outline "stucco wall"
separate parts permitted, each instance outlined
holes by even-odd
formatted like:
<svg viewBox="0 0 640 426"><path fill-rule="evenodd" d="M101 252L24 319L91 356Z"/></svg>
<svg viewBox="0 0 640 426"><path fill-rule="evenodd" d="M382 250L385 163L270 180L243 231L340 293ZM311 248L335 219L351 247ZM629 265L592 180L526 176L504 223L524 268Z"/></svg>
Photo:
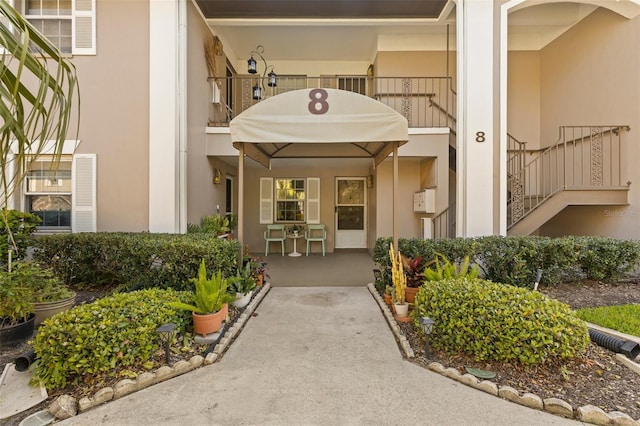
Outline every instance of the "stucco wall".
<svg viewBox="0 0 640 426"><path fill-rule="evenodd" d="M541 228L541 233L547 235L561 235L566 233L615 236L623 238L640 238L640 171L636 164L640 154L640 140L637 135L640 127L640 57L637 50L640 43L640 17L629 20L607 10L598 9L570 30L543 49L541 55L541 133L543 141L556 141L560 125L609 125L613 124L630 125L631 131L622 134L625 153L623 157L623 182L630 181L629 206L603 206L568 208Z"/></svg>
<svg viewBox="0 0 640 426"><path fill-rule="evenodd" d="M221 212L225 213L225 182L226 174L235 175L235 168L207 156L206 149L207 136L205 132L212 98L211 88L207 78L209 74L207 66L204 47L206 40L212 37L207 25L201 18L193 4L188 2L188 70L187 121L188 129L187 156L188 160L187 179L187 223L200 223L202 216L216 213L216 206L220 207ZM218 75L224 75L225 69L224 57L219 56L217 61ZM221 169L221 183L213 184L214 168Z"/></svg>
<svg viewBox="0 0 640 426"><path fill-rule="evenodd" d="M540 145L540 51L513 51L508 53L507 90L507 131L518 140L526 143L526 149L537 149Z"/></svg>
<svg viewBox="0 0 640 426"><path fill-rule="evenodd" d="M76 66L80 90L81 111L79 138L81 142L77 153L97 153L97 231L148 231L148 196L149 84L149 6L147 2L116 2L108 0L97 0L97 56L76 56L71 59Z"/></svg>

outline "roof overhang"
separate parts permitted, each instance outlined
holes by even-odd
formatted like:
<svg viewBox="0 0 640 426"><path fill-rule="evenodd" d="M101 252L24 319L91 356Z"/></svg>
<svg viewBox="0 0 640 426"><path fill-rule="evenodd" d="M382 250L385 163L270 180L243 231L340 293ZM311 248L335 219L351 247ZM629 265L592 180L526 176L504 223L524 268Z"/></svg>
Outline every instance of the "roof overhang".
<svg viewBox="0 0 640 426"><path fill-rule="evenodd" d="M385 159L393 150L394 144L401 145L408 141L408 124L406 118L391 108L369 97L352 92L335 89L301 89L274 96L256 104L239 115L230 122L230 132L233 145L238 148L243 144L245 154L265 167L270 168L270 159L275 158L368 157L373 158L375 166Z"/></svg>

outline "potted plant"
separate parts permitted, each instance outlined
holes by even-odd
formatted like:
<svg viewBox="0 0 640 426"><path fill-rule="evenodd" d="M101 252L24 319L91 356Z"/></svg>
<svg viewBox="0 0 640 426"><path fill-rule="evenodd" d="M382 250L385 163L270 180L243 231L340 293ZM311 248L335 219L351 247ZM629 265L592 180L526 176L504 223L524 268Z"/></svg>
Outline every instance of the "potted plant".
<svg viewBox="0 0 640 426"><path fill-rule="evenodd" d="M212 233L216 235L221 236L226 235L230 230L229 224L230 226L229 218L224 215L218 213L214 215L209 215L202 217L200 225L192 224L188 224L187 229L187 233Z"/></svg>
<svg viewBox="0 0 640 426"><path fill-rule="evenodd" d="M170 304L173 307L191 311L194 327L194 333L200 334L204 337L209 334L217 332L221 329L223 320L226 320L228 315L228 303L233 301L235 297L227 292L229 280L223 277L220 269L208 279L205 263L203 258L199 268L198 277L189 280L195 285L194 304L190 304L179 302L174 302Z"/></svg>
<svg viewBox="0 0 640 426"><path fill-rule="evenodd" d="M392 297L396 314L396 319L403 321L407 321L408 315L408 304L405 297L406 287L406 277L403 270L402 262L400 253L396 256L394 252L393 246L391 246L389 252L392 263L392 279L394 290Z"/></svg>
<svg viewBox="0 0 640 426"><path fill-rule="evenodd" d="M288 228L288 232L295 237L297 237L298 236L301 231L302 233L303 228L302 226L297 224L294 224Z"/></svg>
<svg viewBox="0 0 640 426"><path fill-rule="evenodd" d="M405 321L405 318L409 318L409 305L405 297L407 286L407 278L404 274L404 269L402 266L402 256L400 253L396 256L393 249L393 245L389 249L389 255L391 258L391 275L393 283L393 303L396 313L396 318Z"/></svg>
<svg viewBox="0 0 640 426"><path fill-rule="evenodd" d="M425 278L423 272L426 266L434 262L433 261L428 263L427 265L423 265L423 257L419 256L414 259L403 255L401 257L405 276L406 278L406 295L405 293L406 301L411 305L413 305L415 301L415 297L420 287L424 282Z"/></svg>
<svg viewBox="0 0 640 426"><path fill-rule="evenodd" d="M236 307L240 308L244 308L249 302L257 285L250 263L247 263L244 268L238 268L236 277L231 278L228 290L230 294L235 295L236 299L232 304Z"/></svg>
<svg viewBox="0 0 640 426"><path fill-rule="evenodd" d="M35 318L31 288L23 286L15 279L11 272L2 271L0 274L0 346L9 346L27 339L33 335Z"/></svg>
<svg viewBox="0 0 640 426"><path fill-rule="evenodd" d="M390 306L392 303L393 286L387 285L385 288L384 295L384 299L386 304Z"/></svg>
<svg viewBox="0 0 640 426"><path fill-rule="evenodd" d="M44 320L54 315L72 307L75 303L76 293L71 290L57 277L49 270L41 268L39 265L33 262L22 262L14 264L11 274L12 279L21 286L30 289L31 293L31 300L34 306L35 320L35 327L39 326Z"/></svg>
<svg viewBox="0 0 640 426"><path fill-rule="evenodd" d="M251 268L254 277L258 286L262 286L264 283L266 278L271 278L267 272L267 263L264 259L256 257L252 257L248 262Z"/></svg>

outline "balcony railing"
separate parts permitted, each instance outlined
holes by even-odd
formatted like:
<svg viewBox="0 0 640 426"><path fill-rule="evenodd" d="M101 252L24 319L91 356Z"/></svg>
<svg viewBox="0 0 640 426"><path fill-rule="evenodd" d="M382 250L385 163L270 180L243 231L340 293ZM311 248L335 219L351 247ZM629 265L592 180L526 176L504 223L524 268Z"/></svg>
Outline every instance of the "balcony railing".
<svg viewBox="0 0 640 426"><path fill-rule="evenodd" d="M250 76L240 76L229 78L210 78L212 101L209 113L209 126L227 126L234 117L262 100L293 90L308 88L333 88L355 92L373 98L395 110L407 118L409 127L448 127L455 130L456 94L451 88L451 77L389 77L335 76L308 77L300 76L278 76L277 87L270 87L261 83L260 77ZM253 99L255 85L261 88L261 100Z"/></svg>

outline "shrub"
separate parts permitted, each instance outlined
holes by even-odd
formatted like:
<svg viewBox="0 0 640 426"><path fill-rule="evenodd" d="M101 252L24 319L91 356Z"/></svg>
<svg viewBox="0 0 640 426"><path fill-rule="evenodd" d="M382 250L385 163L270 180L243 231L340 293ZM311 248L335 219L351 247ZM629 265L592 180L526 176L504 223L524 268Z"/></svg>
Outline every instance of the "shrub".
<svg viewBox="0 0 640 426"><path fill-rule="evenodd" d="M422 257L428 260L440 253L453 263L460 263L467 256L481 268L483 277L493 281L523 287L533 287L539 268L543 270L541 284L552 285L562 281L571 281L582 278L605 280L612 280L637 267L640 261L640 242L598 237L569 237L555 238L532 236L516 236L510 237L490 236L478 238L461 238L433 241L435 240L400 239L398 245L401 252L412 258ZM379 265L385 284L391 281L391 266L386 254L391 243L391 238L379 238L374 248L374 261Z"/></svg>
<svg viewBox="0 0 640 426"><path fill-rule="evenodd" d="M611 238L595 237L575 237L575 244L578 255L578 261L581 269L587 278L598 280L610 280L618 278L626 272L632 271L638 264L640 260L640 241L620 240Z"/></svg>
<svg viewBox="0 0 640 426"><path fill-rule="evenodd" d="M69 384L78 384L84 375L90 375L114 370L119 367L141 366L148 361L153 353L159 349L156 328L165 323L176 323L177 331L183 332L190 323L190 316L186 312L171 308L167 302L174 301L192 302L192 294L187 292L177 292L170 290L149 289L135 292L115 294L92 303L72 308L44 321L35 338L34 349L39 359L35 373L47 389L60 389Z"/></svg>
<svg viewBox="0 0 640 426"><path fill-rule="evenodd" d="M120 285L126 288L172 288L178 290L192 289L188 280L197 275L201 258L212 268L220 270L225 277L235 274L240 246L237 240L218 239L215 235L205 233L181 235L139 233L135 234L123 233L81 233L73 234L42 236L36 239L34 258L43 265L52 268L55 274L63 279L65 283L79 285L85 284L96 285L104 283Z"/></svg>
<svg viewBox="0 0 640 426"><path fill-rule="evenodd" d="M567 305L547 297L540 293L478 279L452 279L434 282L421 288L417 294L413 317L419 329L417 321L422 315L436 320L431 340L434 346L449 352L465 352L473 354L477 360L492 360L525 364L539 364L551 359L576 357L584 352L589 341L586 324L574 316Z"/></svg>

